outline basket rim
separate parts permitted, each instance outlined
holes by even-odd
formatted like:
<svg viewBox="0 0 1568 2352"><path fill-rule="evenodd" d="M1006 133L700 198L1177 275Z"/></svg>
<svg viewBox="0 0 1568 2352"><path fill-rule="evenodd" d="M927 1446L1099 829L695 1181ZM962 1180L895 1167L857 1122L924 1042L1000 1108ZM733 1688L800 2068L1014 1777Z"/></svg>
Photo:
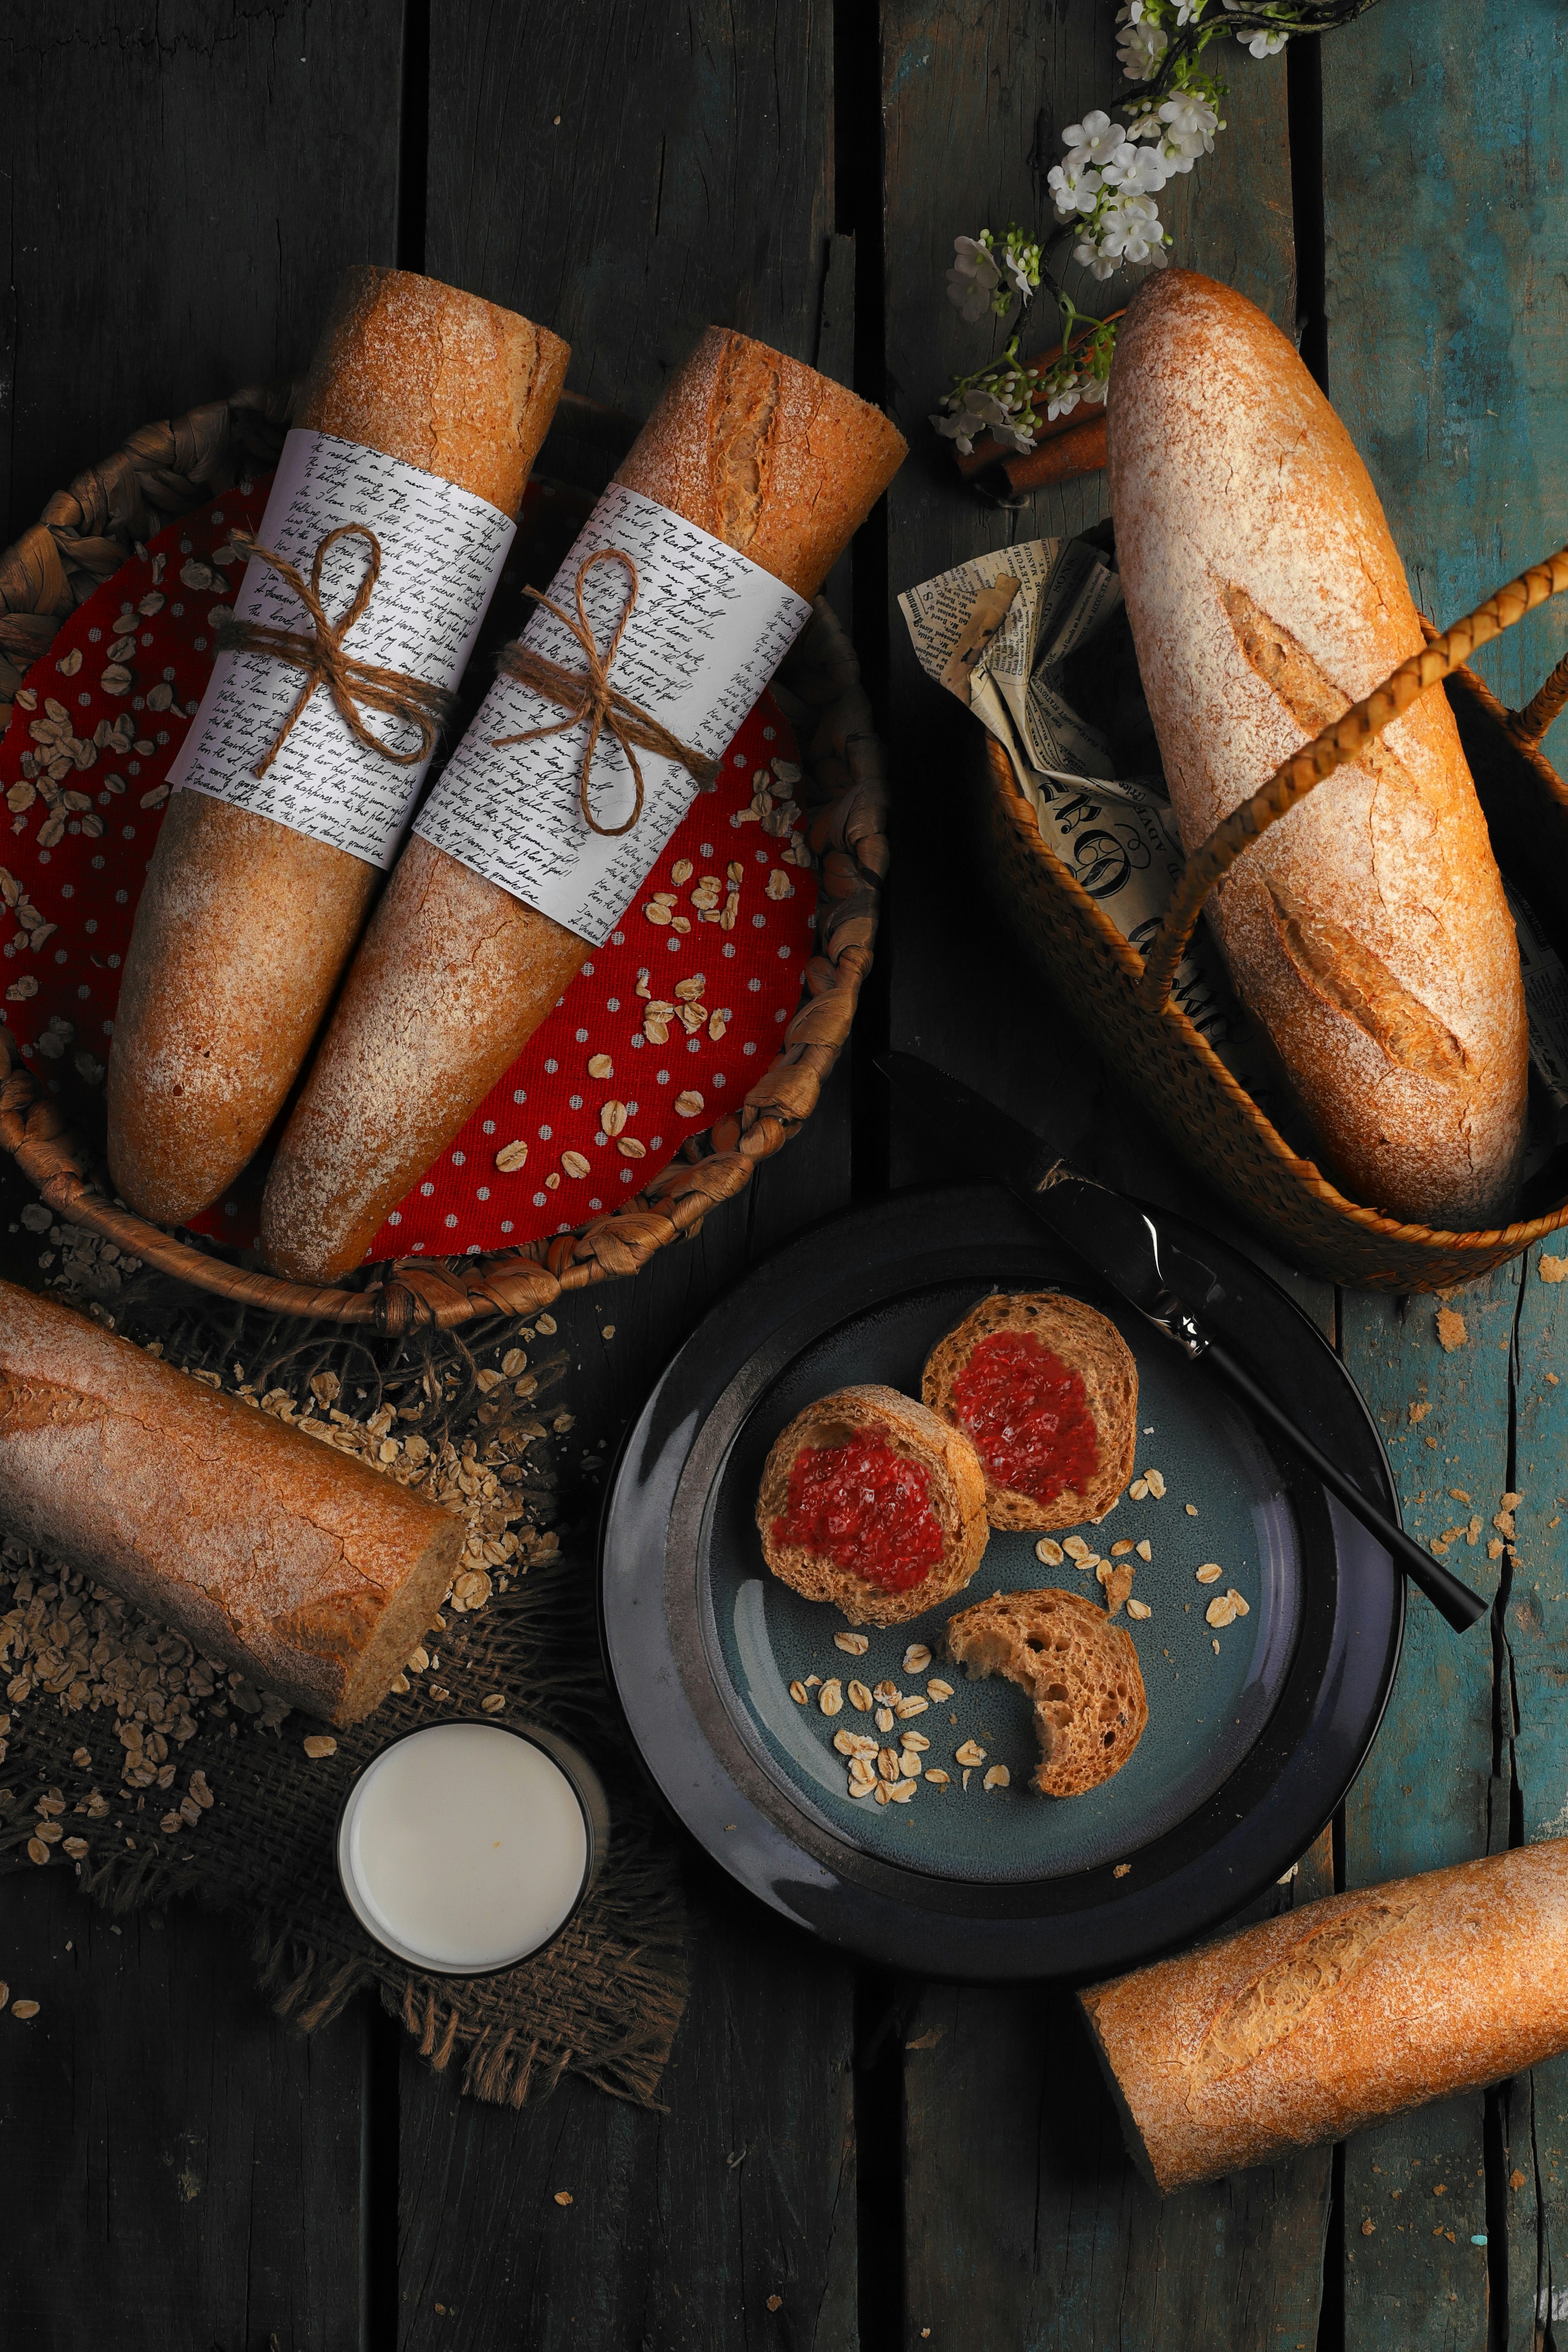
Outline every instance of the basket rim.
<svg viewBox="0 0 1568 2352"><path fill-rule="evenodd" d="M1439 1229L1396 1220L1349 1199L1311 1161L1294 1151L1201 1033L1171 997L1154 1016L1173 1026L1255 1129L1266 1149L1317 1199L1380 1240L1495 1259L1517 1255L1568 1226L1568 1198L1551 1214L1499 1227L1468 1230ZM993 782L1003 797L1006 817L1019 835L1026 853L1049 868L1053 886L1066 890L1090 921L1103 945L1136 989L1142 978L1144 962L1043 836L1035 810L1018 785L1005 747L987 734L984 743ZM1538 751L1533 763L1545 770L1560 797L1565 787ZM1468 686L1472 676L1463 665L1453 675Z"/></svg>
<svg viewBox="0 0 1568 2352"><path fill-rule="evenodd" d="M94 1153L41 1094L11 1034L0 1024L0 1148L8 1153L58 1217L100 1233L157 1269L245 1307L398 1333L420 1323L449 1328L480 1316L538 1313L566 1290L635 1274L660 1247L699 1230L708 1212L743 1191L759 1163L779 1151L811 1115L847 1038L871 957L889 856L885 761L850 638L821 596L777 681L805 713L795 726L806 836L817 865L816 948L805 969L805 992L775 1056L739 1107L695 1138L639 1192L583 1225L499 1253L391 1259L330 1286L305 1286L234 1265L114 1202ZM59 626L151 537L231 485L247 467L274 465L302 384L289 377L135 429L115 452L47 499L40 519L0 554L0 733L7 727L26 670L47 653Z"/></svg>

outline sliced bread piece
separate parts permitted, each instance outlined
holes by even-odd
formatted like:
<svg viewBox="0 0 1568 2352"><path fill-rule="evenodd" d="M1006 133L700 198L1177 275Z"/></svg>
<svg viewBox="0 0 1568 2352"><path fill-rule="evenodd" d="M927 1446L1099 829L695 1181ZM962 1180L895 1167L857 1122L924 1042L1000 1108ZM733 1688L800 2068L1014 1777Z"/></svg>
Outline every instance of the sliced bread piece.
<svg viewBox="0 0 1568 2352"><path fill-rule="evenodd" d="M973 1680L997 1674L1024 1688L1033 1701L1042 1758L1032 1784L1044 1795L1074 1796L1108 1780L1129 1760L1148 1721L1147 1700L1134 1645L1125 1628L1112 1622L1091 1601L1070 1591L1051 1588L997 1595L953 1616L946 1629L947 1648Z"/></svg>
<svg viewBox="0 0 1568 2352"><path fill-rule="evenodd" d="M774 1443L765 1466L755 1515L770 1570L808 1599L837 1603L850 1625L902 1623L962 1590L973 1577L988 1540L983 1470L970 1440L927 1407L881 1385L861 1385L835 1391L799 1413Z"/></svg>
<svg viewBox="0 0 1568 2352"><path fill-rule="evenodd" d="M1051 1529L1098 1520L1110 1509L1133 1473L1139 1380L1134 1358L1113 1322L1084 1302L1057 1291L994 1295L981 1301L931 1351L923 1372L924 1402L972 1438L985 1474L987 1513L993 1527L1009 1529Z"/></svg>

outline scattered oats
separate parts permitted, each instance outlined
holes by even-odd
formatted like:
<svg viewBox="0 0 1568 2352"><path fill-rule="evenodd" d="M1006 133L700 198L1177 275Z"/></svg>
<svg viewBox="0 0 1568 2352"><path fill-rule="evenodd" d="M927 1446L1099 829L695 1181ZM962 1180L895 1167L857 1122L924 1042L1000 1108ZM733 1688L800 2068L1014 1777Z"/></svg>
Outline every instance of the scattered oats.
<svg viewBox="0 0 1568 2352"><path fill-rule="evenodd" d="M599 1112L599 1125L605 1135L613 1139L620 1134L626 1127L628 1114L626 1104L618 1099L611 1097L603 1104Z"/></svg>
<svg viewBox="0 0 1568 2352"><path fill-rule="evenodd" d="M985 1760L985 1752L973 1739L966 1739L955 1751L955 1760L962 1766L977 1767Z"/></svg>
<svg viewBox="0 0 1568 2352"><path fill-rule="evenodd" d="M596 1080L608 1080L614 1074L612 1056L604 1053L597 1053L590 1057L587 1066L587 1074Z"/></svg>
<svg viewBox="0 0 1568 2352"><path fill-rule="evenodd" d="M1131 1597L1126 1601L1127 1612L1130 1617L1140 1622L1148 1620L1152 1613L1150 1605L1139 1599Z"/></svg>
<svg viewBox="0 0 1568 2352"><path fill-rule="evenodd" d="M1244 1617L1249 1614L1249 1605L1246 1600L1233 1585L1227 1589L1226 1598L1231 1604L1236 1616Z"/></svg>
<svg viewBox="0 0 1568 2352"><path fill-rule="evenodd" d="M889 1705L896 1704L901 1696L898 1686L889 1680L884 1679L874 1687L873 1696L878 1701Z"/></svg>
<svg viewBox="0 0 1568 2352"><path fill-rule="evenodd" d="M899 1718L906 1720L912 1718L927 1711L929 1704L927 1697L910 1695L900 1697L895 1704L893 1711Z"/></svg>
<svg viewBox="0 0 1568 2352"><path fill-rule="evenodd" d="M1211 1645L1215 1654L1216 1655L1220 1654L1220 1644L1217 1639L1214 1639Z"/></svg>
<svg viewBox="0 0 1568 2352"><path fill-rule="evenodd" d="M1110 1556L1112 1559L1125 1557L1135 1549L1134 1539L1125 1538L1118 1541L1110 1549Z"/></svg>
<svg viewBox="0 0 1568 2352"><path fill-rule="evenodd" d="M847 1728L842 1728L834 1734L832 1745L842 1756L865 1759L875 1758L879 1747L876 1740Z"/></svg>
<svg viewBox="0 0 1568 2352"><path fill-rule="evenodd" d="M1075 1534L1065 1538L1062 1549L1066 1555L1080 1564L1088 1558L1092 1556L1091 1549L1083 1538Z"/></svg>
<svg viewBox="0 0 1568 2352"><path fill-rule="evenodd" d="M335 1738L325 1735L312 1735L304 1738L302 1743L304 1753L314 1760L335 1755L337 1745Z"/></svg>
<svg viewBox="0 0 1568 2352"><path fill-rule="evenodd" d="M89 1851L87 1840L79 1836L71 1836L64 1840L62 1851L74 1860L84 1859Z"/></svg>
<svg viewBox="0 0 1568 2352"><path fill-rule="evenodd" d="M897 1751L884 1746L877 1751L876 1767L880 1777L885 1780L890 1782L900 1777L899 1759Z"/></svg>
<svg viewBox="0 0 1568 2352"><path fill-rule="evenodd" d="M88 1768L91 1761L90 1753L84 1748L79 1748L73 1752L72 1764L79 1769Z"/></svg>
<svg viewBox="0 0 1568 2352"><path fill-rule="evenodd" d="M893 1728L895 1719L892 1710L884 1705L877 1706L875 1719L879 1731L888 1732Z"/></svg>
<svg viewBox="0 0 1568 2352"><path fill-rule="evenodd" d="M1217 1595L1209 1604L1205 1613L1206 1622L1213 1629L1222 1629L1229 1625L1237 1614L1229 1593L1223 1595Z"/></svg>
<svg viewBox="0 0 1568 2352"><path fill-rule="evenodd" d="M1207 1562L1198 1567L1195 1572L1196 1580L1202 1584L1208 1584L1217 1581L1223 1572L1221 1565L1215 1562Z"/></svg>
<svg viewBox="0 0 1568 2352"><path fill-rule="evenodd" d="M35 1836L28 1839L26 1843L26 1850L29 1859L38 1865L47 1864L49 1859L48 1846Z"/></svg>
<svg viewBox="0 0 1568 2352"><path fill-rule="evenodd" d="M590 1171L590 1163L584 1155L575 1150L569 1150L561 1154L561 1169L566 1174L576 1181L587 1176Z"/></svg>
<svg viewBox="0 0 1568 2352"><path fill-rule="evenodd" d="M841 1711L843 1704L842 1684L836 1678L832 1678L823 1684L818 1695L818 1705L821 1712L826 1716L835 1716Z"/></svg>
<svg viewBox="0 0 1568 2352"><path fill-rule="evenodd" d="M642 1142L628 1135L622 1135L616 1140L616 1151L626 1160L638 1160L647 1156L647 1148Z"/></svg>
<svg viewBox="0 0 1568 2352"><path fill-rule="evenodd" d="M917 1783L915 1780L900 1778L896 1783L887 1786L887 1801L894 1803L906 1803L912 1801L917 1792Z"/></svg>
<svg viewBox="0 0 1568 2352"><path fill-rule="evenodd" d="M911 1643L906 1650L902 1662L902 1670L913 1675L925 1672L931 1663L931 1653L929 1647L922 1643Z"/></svg>
<svg viewBox="0 0 1568 2352"><path fill-rule="evenodd" d="M1116 1864L1113 1870L1113 1877L1119 1879L1130 1874L1131 1865L1125 1863Z"/></svg>
<svg viewBox="0 0 1568 2352"><path fill-rule="evenodd" d="M528 1146L525 1140L516 1139L505 1145L497 1154L494 1164L499 1171L506 1173L514 1172L523 1167L528 1158Z"/></svg>
<svg viewBox="0 0 1568 2352"><path fill-rule="evenodd" d="M19 2021L27 2021L39 2015L40 2004L35 2000L18 2000L12 2004L10 2013Z"/></svg>
<svg viewBox="0 0 1568 2352"><path fill-rule="evenodd" d="M675 1100L675 1108L679 1116L689 1118L699 1115L704 1110L704 1097L699 1091L687 1089L678 1095Z"/></svg>
<svg viewBox="0 0 1568 2352"><path fill-rule="evenodd" d="M809 1690L821 1686L822 1677L814 1674L805 1678L805 1687Z"/></svg>
<svg viewBox="0 0 1568 2352"><path fill-rule="evenodd" d="M660 927L668 926L671 921L671 907L656 899L646 903L643 908L644 916L650 923Z"/></svg>
<svg viewBox="0 0 1568 2352"><path fill-rule="evenodd" d="M1184 1506L1186 1516L1198 1517L1198 1507L1189 1503Z"/></svg>
<svg viewBox="0 0 1568 2352"><path fill-rule="evenodd" d="M553 2200L560 2206L570 2206L574 2201L572 2193L563 2189L554 2193Z"/></svg>
<svg viewBox="0 0 1568 2352"><path fill-rule="evenodd" d="M1010 1786L1010 1770L1005 1765L994 1764L988 1769L984 1776L983 1786L987 1792L994 1788L1006 1788Z"/></svg>
<svg viewBox="0 0 1568 2352"><path fill-rule="evenodd" d="M940 1786L950 1786L950 1775L943 1769L936 1768L925 1771L923 1776L926 1781Z"/></svg>
<svg viewBox="0 0 1568 2352"><path fill-rule="evenodd" d="M915 1780L921 1777L922 1769L921 1762L917 1753L904 1751L900 1754L899 1769L905 1778Z"/></svg>
<svg viewBox="0 0 1568 2352"><path fill-rule="evenodd" d="M868 1637L860 1632L841 1631L834 1634L834 1644L842 1652L852 1656L860 1656L866 1654L869 1645Z"/></svg>
<svg viewBox="0 0 1568 2352"><path fill-rule="evenodd" d="M480 1702L482 1711L492 1715L500 1713L505 1709L507 1703L505 1694L499 1692L492 1692L485 1696Z"/></svg>
<svg viewBox="0 0 1568 2352"><path fill-rule="evenodd" d="M1156 1499L1163 1498L1166 1489L1163 1475L1159 1470L1151 1468L1145 1470L1143 1476L1149 1496Z"/></svg>
<svg viewBox="0 0 1568 2352"><path fill-rule="evenodd" d="M1131 1499L1140 1502L1147 1498L1149 1492L1147 1481L1141 1477L1134 1480L1129 1487L1128 1492Z"/></svg>
<svg viewBox="0 0 1568 2352"><path fill-rule="evenodd" d="M962 1781L963 1789L966 1791L969 1785L971 1771L967 1769L963 1771Z"/></svg>
<svg viewBox="0 0 1568 2352"><path fill-rule="evenodd" d="M883 1798L884 1785L873 1774L858 1773L851 1767L847 1793L854 1800L862 1800L874 1794L879 1798Z"/></svg>
<svg viewBox="0 0 1568 2352"><path fill-rule="evenodd" d="M671 870L671 878L678 886L689 880L694 870L693 862L689 858L682 858L677 862Z"/></svg>
<svg viewBox="0 0 1568 2352"><path fill-rule="evenodd" d="M808 1702L808 1694L804 1685L798 1680L794 1680L789 1686L789 1692L792 1698L797 1705L805 1706Z"/></svg>
<svg viewBox="0 0 1568 2352"><path fill-rule="evenodd" d="M930 1749L931 1740L924 1735L912 1731L907 1731L900 1735L900 1746L903 1749L913 1752L924 1752Z"/></svg>
<svg viewBox="0 0 1568 2352"><path fill-rule="evenodd" d="M1063 1546L1050 1536L1041 1537L1035 1546L1036 1556L1043 1564L1053 1567L1061 1566L1064 1557Z"/></svg>
<svg viewBox="0 0 1568 2352"><path fill-rule="evenodd" d="M1137 1543L1134 1548L1138 1557L1146 1562L1152 1561L1152 1541L1144 1538Z"/></svg>
<svg viewBox="0 0 1568 2352"><path fill-rule="evenodd" d="M870 1712L873 1704L870 1691L865 1684L858 1680L853 1680L847 1685L847 1695L852 1707L862 1713Z"/></svg>
<svg viewBox="0 0 1568 2352"><path fill-rule="evenodd" d="M942 1704L952 1696L952 1686L944 1681L933 1678L927 1685L928 1695L931 1699Z"/></svg>

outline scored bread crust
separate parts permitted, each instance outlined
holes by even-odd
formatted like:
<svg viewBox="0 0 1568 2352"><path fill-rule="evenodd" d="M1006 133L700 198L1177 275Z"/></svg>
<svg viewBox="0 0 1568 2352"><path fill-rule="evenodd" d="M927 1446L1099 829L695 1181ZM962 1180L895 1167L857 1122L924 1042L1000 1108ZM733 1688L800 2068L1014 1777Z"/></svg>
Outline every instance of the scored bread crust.
<svg viewBox="0 0 1568 2352"><path fill-rule="evenodd" d="M212 1390L55 1301L0 1282L0 1523L184 1633L196 1645L298 1706L347 1725L378 1706L437 1612L462 1550L463 1528L452 1516L352 1459L229 1395Z"/></svg>
<svg viewBox="0 0 1568 2352"><path fill-rule="evenodd" d="M1032 1700L1042 1756L1032 1783L1045 1796L1071 1797L1103 1783L1127 1764L1148 1722L1147 1698L1131 1635L1084 1596L1058 1587L994 1595L952 1618L946 1629L947 1649L973 1680L996 1674L1022 1687Z"/></svg>
<svg viewBox="0 0 1568 2352"><path fill-rule="evenodd" d="M1058 1292L995 1294L982 1301L931 1351L921 1378L924 1402L951 1421L952 1383L980 1341L1001 1331L1028 1332L1081 1377L1096 1433L1100 1465L1086 1488L1066 1487L1051 1504L994 1484L982 1456L988 1517L994 1528L1011 1529L1068 1528L1104 1517L1132 1475L1137 1430L1138 1376L1135 1360L1114 1323L1084 1302Z"/></svg>
<svg viewBox="0 0 1568 2352"><path fill-rule="evenodd" d="M773 1444L764 1469L754 1514L769 1570L808 1600L837 1603L849 1624L893 1625L906 1622L963 1590L973 1576L988 1540L983 1472L969 1439L926 1407L880 1384L849 1386L821 1399L796 1416ZM898 1457L918 1464L930 1474L931 1504L945 1538L942 1558L918 1584L902 1592L889 1592L801 1546L779 1543L773 1529L787 1507L790 1470L802 1446L843 1443L845 1431L876 1430Z"/></svg>
<svg viewBox="0 0 1568 2352"><path fill-rule="evenodd" d="M158 1223L178 1224L217 1200L263 1142L304 1060L362 929L382 875L365 860L203 792L180 791L167 810L140 899L123 975L108 1075L109 1159L116 1185L132 1205ZM307 380L296 425L380 450L514 513L563 383L570 347L542 328L459 289L409 273L363 265L346 271Z"/></svg>
<svg viewBox="0 0 1568 2352"><path fill-rule="evenodd" d="M1286 337L1241 296L1190 271L1173 271L1139 289L1121 329L1109 410L1109 478L1119 562L1142 677L1184 843L1190 854L1289 757L1423 646L1422 629L1378 499L1353 443ZM1358 1202L1442 1228L1482 1228L1509 1213L1523 1149L1528 1034L1516 940L1485 824L1444 692L1436 689L1240 856L1206 906L1240 995L1260 1020L1312 1120L1325 1160Z"/></svg>
<svg viewBox="0 0 1568 2352"><path fill-rule="evenodd" d="M262 1209L261 1252L274 1270L302 1281L333 1282L360 1263L384 1220L510 1066L592 952L591 944L416 835L409 840L373 918L276 1155ZM668 385L615 478L721 540L810 599L907 453L903 438L881 413L827 378L742 335L710 327Z"/></svg>
<svg viewBox="0 0 1568 2352"><path fill-rule="evenodd" d="M1299 2147L1348 2137L1373 2119L1516 2075L1568 2048L1568 1842L1551 1840L1400 1881L1324 1898L1203 1948L1087 1990L1079 1996L1119 2105L1130 2153L1162 2192L1280 2159Z"/></svg>

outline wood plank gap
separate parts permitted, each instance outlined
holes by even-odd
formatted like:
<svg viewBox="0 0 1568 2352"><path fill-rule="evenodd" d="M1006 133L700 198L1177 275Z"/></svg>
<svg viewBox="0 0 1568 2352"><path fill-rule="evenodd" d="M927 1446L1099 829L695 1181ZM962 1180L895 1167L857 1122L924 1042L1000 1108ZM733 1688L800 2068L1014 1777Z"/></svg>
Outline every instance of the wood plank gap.
<svg viewBox="0 0 1568 2352"><path fill-rule="evenodd" d="M395 257L397 268L422 273L425 269L427 209L431 20L430 0L404 0L396 204Z"/></svg>
<svg viewBox="0 0 1568 2352"><path fill-rule="evenodd" d="M1330 2213L1324 2235L1322 2286L1315 2352L1345 2352L1345 2147L1343 2142L1334 2145L1331 2159ZM1338 1889L1342 1852L1342 1809L1336 1815L1336 1885Z"/></svg>
<svg viewBox="0 0 1568 2352"><path fill-rule="evenodd" d="M855 1988L853 2087L857 2192L858 2352L902 2352L905 2343L904 2042L916 1997L910 1986L893 1973L866 1967L858 1971Z"/></svg>
<svg viewBox="0 0 1568 2352"><path fill-rule="evenodd" d="M1328 333L1326 295L1326 229L1323 173L1323 88L1321 37L1294 37L1286 47L1286 72L1292 213L1297 282L1296 341L1300 353L1320 388L1328 391Z"/></svg>
<svg viewBox="0 0 1568 2352"><path fill-rule="evenodd" d="M360 2352L374 2352L398 2342L398 2229L400 2146L400 2076L406 2034L399 2021L385 2012L374 1993L362 1996L365 2011L362 2099Z"/></svg>

